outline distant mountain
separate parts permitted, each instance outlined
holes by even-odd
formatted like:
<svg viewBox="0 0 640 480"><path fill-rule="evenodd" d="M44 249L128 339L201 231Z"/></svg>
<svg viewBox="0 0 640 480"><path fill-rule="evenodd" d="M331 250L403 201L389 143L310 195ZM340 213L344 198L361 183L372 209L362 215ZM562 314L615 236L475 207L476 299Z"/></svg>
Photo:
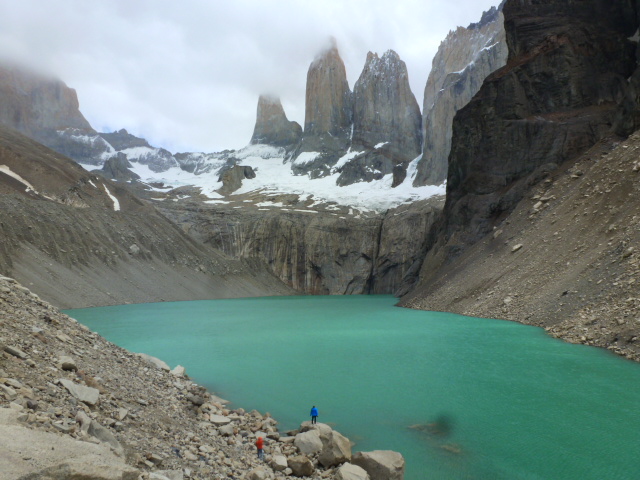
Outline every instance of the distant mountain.
<svg viewBox="0 0 640 480"><path fill-rule="evenodd" d="M432 62L432 66L424 92L423 117L423 146L422 158L417 166L417 171L414 181L415 185L439 185L446 179L453 127L453 119L457 111L466 105L478 91L487 76L505 64L508 52L504 28L503 3L483 13L480 22L471 24L466 28L460 27L450 32L440 45Z"/></svg>

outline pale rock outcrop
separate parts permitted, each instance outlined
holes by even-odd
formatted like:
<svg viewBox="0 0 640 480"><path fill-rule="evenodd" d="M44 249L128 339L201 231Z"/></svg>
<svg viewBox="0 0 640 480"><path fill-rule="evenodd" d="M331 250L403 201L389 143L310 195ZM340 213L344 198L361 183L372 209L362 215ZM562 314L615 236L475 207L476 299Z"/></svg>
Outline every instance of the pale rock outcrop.
<svg viewBox="0 0 640 480"><path fill-rule="evenodd" d="M70 478L79 478L95 480L136 480L141 472L124 463L124 459L118 457L106 446L74 440L69 437L27 428L18 423L18 419L22 414L2 407L0 414L0 468L3 480L16 480L26 478L45 478L49 480L66 480Z"/></svg>
<svg viewBox="0 0 640 480"><path fill-rule="evenodd" d="M376 450L369 452L357 452L353 455L351 463L359 466L367 472L371 480L402 480L404 477L405 461L402 455L398 452L383 450Z"/></svg>
<svg viewBox="0 0 640 480"><path fill-rule="evenodd" d="M321 437L322 443L322 450L320 453L318 460L320 464L327 468L339 465L345 462L349 462L352 457L350 440L335 430L332 430L329 435Z"/></svg>
<svg viewBox="0 0 640 480"><path fill-rule="evenodd" d="M170 366L160 359L144 353L138 353L137 355L149 364L155 367L163 370L170 373Z"/></svg>
<svg viewBox="0 0 640 480"><path fill-rule="evenodd" d="M310 476L314 473L315 469L312 462L307 456L303 455L298 455L289 458L288 461L289 468L291 469L294 476L301 477L305 477Z"/></svg>
<svg viewBox="0 0 640 480"><path fill-rule="evenodd" d="M337 184L346 185L359 181L370 181L394 172L394 167L398 167L405 172L408 163L420 154L422 142L420 109L414 95L411 91L406 65L395 51L389 50L380 57L375 53L369 52L362 72L354 87L353 100L353 133L350 152L363 152L339 167L340 175Z"/></svg>
<svg viewBox="0 0 640 480"><path fill-rule="evenodd" d="M65 387L71 395L80 401L88 405L92 406L97 404L99 399L99 390L95 388L82 385L76 383L70 380L66 379L60 379L59 383Z"/></svg>
<svg viewBox="0 0 640 480"><path fill-rule="evenodd" d="M283 455L273 455L273 456L270 463L273 470L276 471L283 471L288 468L288 464L287 457Z"/></svg>
<svg viewBox="0 0 640 480"><path fill-rule="evenodd" d="M370 480L368 473L361 467L350 463L345 463L336 470L336 480Z"/></svg>
<svg viewBox="0 0 640 480"><path fill-rule="evenodd" d="M279 98L271 95L261 95L258 101L256 122L250 144L264 144L281 147L289 147L297 143L300 139L302 135L302 128L297 122L288 120L282 106Z"/></svg>
<svg viewBox="0 0 640 480"><path fill-rule="evenodd" d="M301 142L292 155L292 170L297 173L310 173L314 178L330 173L330 168L346 150L350 141L352 120L352 94L347 81L345 66L339 54L335 40L332 39L330 47L318 55L311 64L307 73L304 134Z"/></svg>
<svg viewBox="0 0 640 480"><path fill-rule="evenodd" d="M441 44L432 62L432 66L424 92L423 115L423 156L418 165L414 186L440 184L446 179L453 127L453 119L457 111L464 107L479 90L485 78L492 72L505 65L508 52L501 4L498 8L493 7L482 15L480 22L472 24L466 28L460 27L450 32Z"/></svg>
<svg viewBox="0 0 640 480"><path fill-rule="evenodd" d="M320 436L320 430L309 430L309 431L297 434L295 437L294 444L301 452L308 455L312 455L321 452L323 448L323 442Z"/></svg>

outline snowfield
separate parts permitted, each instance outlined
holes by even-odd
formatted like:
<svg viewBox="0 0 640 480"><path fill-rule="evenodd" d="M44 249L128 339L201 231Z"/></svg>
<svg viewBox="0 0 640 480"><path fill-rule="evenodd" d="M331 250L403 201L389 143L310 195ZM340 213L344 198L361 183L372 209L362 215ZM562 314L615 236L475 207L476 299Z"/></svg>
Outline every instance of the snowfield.
<svg viewBox="0 0 640 480"><path fill-rule="evenodd" d="M285 194L297 194L314 200L314 204L333 202L343 206L354 207L361 211L371 211L380 212L399 205L445 194L445 185L416 187L412 186L420 156L410 163L405 181L395 188L391 188L393 179L391 173L379 180L370 182L363 182L341 187L335 184L339 174L334 167L332 175L321 178L312 179L305 175L293 175L290 162L285 162L285 149L263 145L250 145L232 154L239 165L252 167L256 174L256 178L243 180L241 188L232 194L237 195L258 192L265 196ZM140 176L141 181L147 183L163 183L167 188L155 188L159 191L185 186L199 187L202 193L210 199L210 203L224 203L223 196L215 191L222 187L222 182L218 181L220 168L224 164L218 154L194 154L192 156L213 167L208 173L194 174L175 167L159 173L153 172L149 167L130 158L133 172ZM363 152L349 152L337 162L341 167ZM308 151L301 162L312 161L320 153ZM273 207L279 205L268 201L259 205ZM300 155L294 163L301 163ZM90 169L96 166L85 166Z"/></svg>

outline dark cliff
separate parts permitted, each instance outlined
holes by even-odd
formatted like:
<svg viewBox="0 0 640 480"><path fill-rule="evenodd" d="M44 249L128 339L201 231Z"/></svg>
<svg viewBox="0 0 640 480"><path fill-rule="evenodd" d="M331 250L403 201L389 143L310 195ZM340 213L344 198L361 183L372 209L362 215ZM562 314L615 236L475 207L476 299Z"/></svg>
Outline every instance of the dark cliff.
<svg viewBox="0 0 640 480"><path fill-rule="evenodd" d="M637 106L629 79L636 69L636 44L629 40L638 27L635 2L630 0L613 3L603 0L575 2L546 0L539 2L507 1L504 10L509 56L507 65L490 76L474 99L454 119L454 136L447 182L447 198L441 235L455 249L474 242L487 232L521 199L526 186L526 178L538 171L574 158L614 129L626 128L628 134L636 126L633 119Z"/></svg>

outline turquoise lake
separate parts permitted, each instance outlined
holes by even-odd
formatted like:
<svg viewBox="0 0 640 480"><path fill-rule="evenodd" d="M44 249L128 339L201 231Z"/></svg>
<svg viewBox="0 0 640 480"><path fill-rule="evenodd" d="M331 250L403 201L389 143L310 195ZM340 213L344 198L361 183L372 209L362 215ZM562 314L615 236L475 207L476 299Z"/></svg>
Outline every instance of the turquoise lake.
<svg viewBox="0 0 640 480"><path fill-rule="evenodd" d="M480 480L640 479L640 366L600 349L570 344L548 337L542 329L510 322L396 308L393 296L259 297L255 298L132 305L74 310L65 312L109 340L129 350L159 357L173 367L181 363L193 380L232 401L231 407L271 413L279 422L280 431L295 428L308 417L312 404L319 408L319 421L328 423L356 443L354 450L399 450L407 460L406 479ZM435 423L441 425L442 435L408 427Z"/></svg>

